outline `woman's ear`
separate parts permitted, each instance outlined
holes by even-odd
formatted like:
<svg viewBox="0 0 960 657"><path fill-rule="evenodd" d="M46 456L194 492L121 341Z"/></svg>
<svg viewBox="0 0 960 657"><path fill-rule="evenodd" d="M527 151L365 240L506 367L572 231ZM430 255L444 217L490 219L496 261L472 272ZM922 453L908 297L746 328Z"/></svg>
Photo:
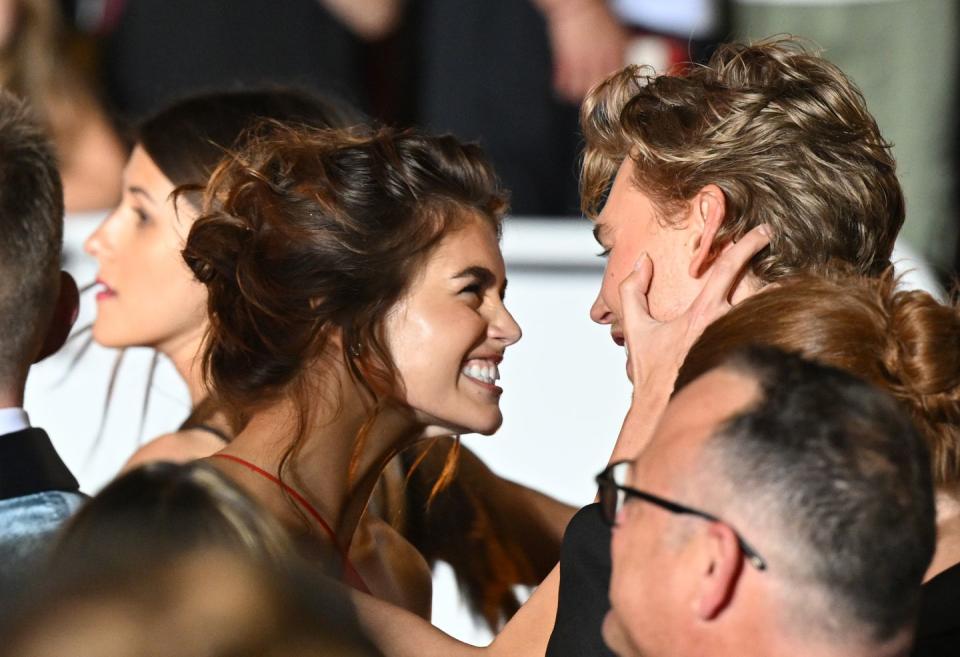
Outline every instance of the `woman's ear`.
<svg viewBox="0 0 960 657"><path fill-rule="evenodd" d="M75 281L69 273L61 270L58 295L52 316L46 330L43 342L37 355L33 362L35 363L51 355L60 349L66 341L78 315L79 307L79 292Z"/></svg>
<svg viewBox="0 0 960 657"><path fill-rule="evenodd" d="M693 278L699 278L713 259L716 236L725 218L725 196L722 190L715 184L708 184L701 189L691 201L690 218L696 232L693 237L694 252L690 264L689 275Z"/></svg>

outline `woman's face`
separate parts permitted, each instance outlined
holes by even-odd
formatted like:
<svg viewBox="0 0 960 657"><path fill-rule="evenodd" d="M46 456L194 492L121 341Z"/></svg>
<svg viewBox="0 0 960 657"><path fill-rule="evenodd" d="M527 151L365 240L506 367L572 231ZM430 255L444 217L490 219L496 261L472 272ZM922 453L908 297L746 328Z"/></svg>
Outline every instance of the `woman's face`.
<svg viewBox="0 0 960 657"><path fill-rule="evenodd" d="M152 160L143 148L137 145L125 167L123 195L120 204L87 240L84 249L99 262L97 304L97 315L93 328L93 336L98 343L111 347L150 346L170 355L179 349L198 347L206 323L206 290L193 276L180 254L196 210L185 200L180 201L176 212L170 195L175 187Z"/></svg>
<svg viewBox="0 0 960 657"><path fill-rule="evenodd" d="M494 433L502 422L499 400L503 389L495 384L499 377L498 368L506 348L521 339L521 329L502 303L506 287L505 266L495 234L485 222L478 218L445 236L435 249L405 296L388 315L385 325L387 347L393 358L406 392L406 401L414 410L418 419L426 424L457 433Z"/></svg>

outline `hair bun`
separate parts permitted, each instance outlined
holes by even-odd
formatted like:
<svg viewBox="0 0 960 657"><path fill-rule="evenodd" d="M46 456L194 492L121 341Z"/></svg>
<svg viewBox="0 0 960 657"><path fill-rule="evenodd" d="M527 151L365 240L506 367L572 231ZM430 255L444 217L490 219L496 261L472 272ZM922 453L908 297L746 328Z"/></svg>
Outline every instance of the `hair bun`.
<svg viewBox="0 0 960 657"><path fill-rule="evenodd" d="M885 360L887 369L896 382L890 388L900 400L911 409L915 423L934 448L932 453L935 480L939 482L954 482L960 478L960 308L955 304L942 304L925 292L900 290L884 296L888 320L887 345ZM890 276L886 284L895 285Z"/></svg>
<svg viewBox="0 0 960 657"><path fill-rule="evenodd" d="M889 353L895 358L890 364L904 386L916 394L925 396L955 393L960 385L960 313L955 305L941 304L926 292L901 290L887 296L889 306L886 310L889 318Z"/></svg>
<svg viewBox="0 0 960 657"><path fill-rule="evenodd" d="M206 285L213 283L216 278L226 276L233 278L239 256L245 249L254 232L245 224L237 221L236 217L223 213L213 213L203 217L195 223L191 230L187 248L183 252L183 258L198 281Z"/></svg>

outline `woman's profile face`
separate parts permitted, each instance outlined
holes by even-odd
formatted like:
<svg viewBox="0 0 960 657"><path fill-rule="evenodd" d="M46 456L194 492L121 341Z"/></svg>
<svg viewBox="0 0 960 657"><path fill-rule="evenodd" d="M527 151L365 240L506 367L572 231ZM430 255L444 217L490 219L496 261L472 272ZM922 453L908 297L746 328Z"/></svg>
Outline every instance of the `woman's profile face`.
<svg viewBox="0 0 960 657"><path fill-rule="evenodd" d="M522 331L503 303L506 286L505 266L495 234L488 224L478 218L467 222L444 237L431 254L404 297L390 312L385 322L387 346L395 363L406 394L405 400L421 422L451 432L492 434L503 423L498 401L503 391L497 384L498 368L506 348L520 339Z"/></svg>
<svg viewBox="0 0 960 657"><path fill-rule="evenodd" d="M93 336L98 343L111 347L149 346L168 354L202 336L206 319L206 290L193 276L180 254L192 221L196 217L195 209L185 200L179 201L176 212L170 195L175 187L139 144L134 150L124 170L123 196L119 205L86 241L84 249L98 260L97 316L93 328Z"/></svg>

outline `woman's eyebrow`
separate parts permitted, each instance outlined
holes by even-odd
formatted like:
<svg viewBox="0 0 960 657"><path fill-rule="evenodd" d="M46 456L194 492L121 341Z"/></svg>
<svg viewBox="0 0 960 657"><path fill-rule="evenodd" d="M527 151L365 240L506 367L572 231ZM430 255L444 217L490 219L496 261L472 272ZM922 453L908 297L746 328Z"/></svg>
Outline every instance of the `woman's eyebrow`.
<svg viewBox="0 0 960 657"><path fill-rule="evenodd" d="M491 285L496 282L496 277L490 269L479 265L475 265L466 268L453 276L452 279L469 278L475 278L477 282L485 286Z"/></svg>
<svg viewBox="0 0 960 657"><path fill-rule="evenodd" d="M463 270L454 276L453 279L466 278L474 278L483 287L492 287L496 282L496 275L488 268L481 266L472 266ZM505 278L499 289L499 294L501 299L505 298L508 282L509 281Z"/></svg>
<svg viewBox="0 0 960 657"><path fill-rule="evenodd" d="M128 191L133 195L145 198L149 202L154 205L156 205L155 201L146 189L138 186L128 186Z"/></svg>

